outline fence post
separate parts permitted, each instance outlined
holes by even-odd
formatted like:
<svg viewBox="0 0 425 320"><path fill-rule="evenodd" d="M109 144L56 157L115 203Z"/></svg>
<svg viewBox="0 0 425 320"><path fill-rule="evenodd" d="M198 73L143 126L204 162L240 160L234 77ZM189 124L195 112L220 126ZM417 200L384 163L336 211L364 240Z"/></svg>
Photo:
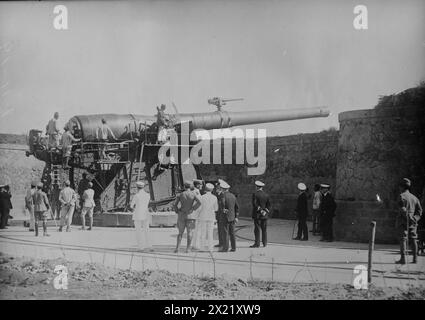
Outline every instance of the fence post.
<svg viewBox="0 0 425 320"><path fill-rule="evenodd" d="M253 280L252 267L252 253L250 256L250 276L251 280Z"/></svg>
<svg viewBox="0 0 425 320"><path fill-rule="evenodd" d="M371 224L371 237L369 242L368 259L368 284L371 284L372 282L372 259L374 247L375 237L376 225L376 221L372 221Z"/></svg>

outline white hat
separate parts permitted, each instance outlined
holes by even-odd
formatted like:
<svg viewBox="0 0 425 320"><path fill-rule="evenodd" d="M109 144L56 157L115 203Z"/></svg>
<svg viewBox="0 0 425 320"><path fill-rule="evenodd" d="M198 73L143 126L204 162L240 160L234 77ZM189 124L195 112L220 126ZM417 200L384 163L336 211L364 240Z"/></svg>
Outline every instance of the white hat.
<svg viewBox="0 0 425 320"><path fill-rule="evenodd" d="M194 185L197 184L202 184L203 182L203 180L197 179L193 179L193 183Z"/></svg>
<svg viewBox="0 0 425 320"><path fill-rule="evenodd" d="M136 184L137 188L143 188L145 186L144 182L140 181L137 181Z"/></svg>
<svg viewBox="0 0 425 320"><path fill-rule="evenodd" d="M230 187L230 185L223 180L219 180L220 182L220 184L219 184L221 188L225 189L229 189Z"/></svg>
<svg viewBox="0 0 425 320"><path fill-rule="evenodd" d="M323 188L330 188L330 185L328 184L320 184L320 187Z"/></svg>
<svg viewBox="0 0 425 320"><path fill-rule="evenodd" d="M299 183L297 187L298 187L299 190L304 191L307 189L306 185L303 183Z"/></svg>
<svg viewBox="0 0 425 320"><path fill-rule="evenodd" d="M266 185L262 182L257 180L256 182L255 180L255 185L259 187L262 187Z"/></svg>
<svg viewBox="0 0 425 320"><path fill-rule="evenodd" d="M214 185L210 183L207 183L205 187L206 190L208 191L212 191L214 189Z"/></svg>

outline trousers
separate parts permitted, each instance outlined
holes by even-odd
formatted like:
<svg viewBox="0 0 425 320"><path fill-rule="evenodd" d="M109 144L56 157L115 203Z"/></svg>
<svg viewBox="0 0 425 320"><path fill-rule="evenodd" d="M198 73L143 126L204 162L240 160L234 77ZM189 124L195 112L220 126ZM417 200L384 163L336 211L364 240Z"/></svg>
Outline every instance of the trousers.
<svg viewBox="0 0 425 320"><path fill-rule="evenodd" d="M254 219L254 231L255 241L255 245L258 246L260 245L260 231L262 237L261 237L263 245L266 246L267 244L267 219Z"/></svg>
<svg viewBox="0 0 425 320"><path fill-rule="evenodd" d="M63 227L66 223L67 228L70 228L70 226L72 222L73 214L74 214L75 206L73 205L63 205L60 211L60 218L61 218L60 222L60 226Z"/></svg>
<svg viewBox="0 0 425 320"><path fill-rule="evenodd" d="M229 239L232 250L236 250L236 243L234 227L235 225L235 221L225 221L223 227L223 250L226 251L229 249Z"/></svg>
<svg viewBox="0 0 425 320"><path fill-rule="evenodd" d="M146 220L134 220L134 222L136 238L137 245L139 249L143 249L148 248L150 247L149 232L149 219L144 219Z"/></svg>

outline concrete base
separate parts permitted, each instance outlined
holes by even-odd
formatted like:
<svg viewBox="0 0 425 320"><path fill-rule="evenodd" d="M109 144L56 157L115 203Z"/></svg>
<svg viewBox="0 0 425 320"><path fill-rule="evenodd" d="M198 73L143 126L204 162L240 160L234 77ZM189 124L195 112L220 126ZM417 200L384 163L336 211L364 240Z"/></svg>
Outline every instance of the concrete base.
<svg viewBox="0 0 425 320"><path fill-rule="evenodd" d="M115 212L113 213L106 213L98 214L94 215L93 225L97 227L135 227L132 218L132 213L126 212ZM151 214L150 225L152 227L175 227L177 223L177 215L173 212L156 212ZM77 213L73 219L74 224L78 225L81 224L81 219Z"/></svg>

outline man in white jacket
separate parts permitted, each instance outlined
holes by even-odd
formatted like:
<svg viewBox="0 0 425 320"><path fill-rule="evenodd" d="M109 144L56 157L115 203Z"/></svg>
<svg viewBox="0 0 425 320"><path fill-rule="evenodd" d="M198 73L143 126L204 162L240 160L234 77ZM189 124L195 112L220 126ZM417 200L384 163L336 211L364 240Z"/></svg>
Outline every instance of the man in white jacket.
<svg viewBox="0 0 425 320"><path fill-rule="evenodd" d="M82 199L83 206L81 213L82 226L81 230L85 230L86 223L85 218L85 217L88 212L89 220L89 226L88 230L92 230L93 222L93 214L95 205L94 196L93 184L92 182L88 182L88 188L83 192Z"/></svg>
<svg viewBox="0 0 425 320"><path fill-rule="evenodd" d="M136 237L137 243L139 250L147 249L148 248L152 251L150 247L149 234L149 214L148 207L150 199L150 195L145 189L145 184L140 181L136 183L138 191L134 196L130 204L130 208L133 212L133 219L136 233Z"/></svg>
<svg viewBox="0 0 425 320"><path fill-rule="evenodd" d="M207 183L205 187L206 193L201 196L201 203L200 212L197 221L198 234L199 238L199 243L198 245L200 250L213 251L213 231L216 214L218 210L218 200L216 196L211 193L214 188L214 184Z"/></svg>

